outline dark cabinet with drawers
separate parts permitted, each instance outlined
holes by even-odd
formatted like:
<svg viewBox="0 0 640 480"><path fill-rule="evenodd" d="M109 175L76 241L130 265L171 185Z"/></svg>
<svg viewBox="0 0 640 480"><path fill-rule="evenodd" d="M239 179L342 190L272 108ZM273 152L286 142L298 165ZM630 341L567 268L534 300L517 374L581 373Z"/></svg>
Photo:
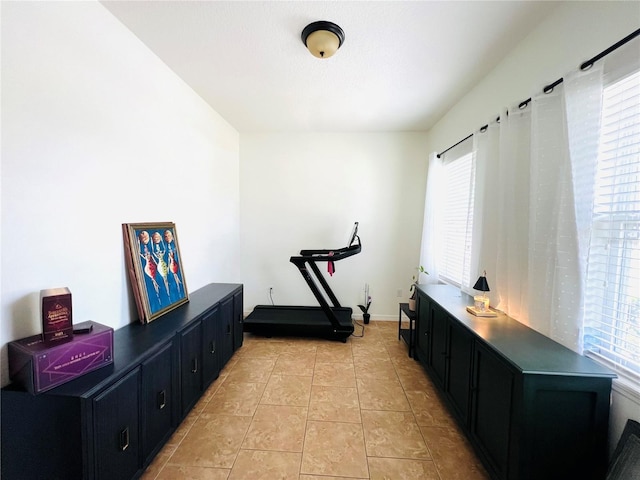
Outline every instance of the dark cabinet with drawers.
<svg viewBox="0 0 640 480"><path fill-rule="evenodd" d="M192 293L188 302L146 325L133 323L114 331L114 363L38 395L32 395L12 383L1 390L1 476L3 480L25 480L46 478L50 480L120 480L138 478L206 389L218 376L220 370L242 344L242 339L238 338L234 326L241 323L243 294L242 284L210 284Z"/></svg>
<svg viewBox="0 0 640 480"><path fill-rule="evenodd" d="M466 311L466 306L474 304L472 298L453 287L445 285L423 285L418 288L416 335L416 357L441 391L451 411L476 450L492 478L502 480L526 480L578 478L596 480L605 479L607 463L607 440L611 384L615 374L592 360L570 350L500 312L497 317L476 317Z"/></svg>

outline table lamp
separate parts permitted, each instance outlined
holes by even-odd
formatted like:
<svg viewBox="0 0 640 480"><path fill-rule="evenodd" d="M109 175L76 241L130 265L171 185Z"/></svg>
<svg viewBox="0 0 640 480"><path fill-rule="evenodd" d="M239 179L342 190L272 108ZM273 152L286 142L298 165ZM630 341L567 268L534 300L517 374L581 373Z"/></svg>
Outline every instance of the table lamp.
<svg viewBox="0 0 640 480"><path fill-rule="evenodd" d="M497 316L496 313L489 309L489 299L486 294L490 289L486 277L486 271L478 278L472 289L482 291L482 295L474 295L474 306L468 306L466 310L477 316L483 316L492 317Z"/></svg>

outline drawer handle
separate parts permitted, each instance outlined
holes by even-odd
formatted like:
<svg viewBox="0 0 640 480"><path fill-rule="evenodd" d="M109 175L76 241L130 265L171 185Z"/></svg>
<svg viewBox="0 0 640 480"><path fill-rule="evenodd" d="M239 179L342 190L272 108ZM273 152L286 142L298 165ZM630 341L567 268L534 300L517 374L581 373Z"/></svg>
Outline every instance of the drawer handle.
<svg viewBox="0 0 640 480"><path fill-rule="evenodd" d="M129 446L130 439L129 434L129 428L127 427L121 431L119 436L120 448L121 451L125 451Z"/></svg>
<svg viewBox="0 0 640 480"><path fill-rule="evenodd" d="M194 358L193 363L193 367L191 371L193 373L197 373L198 369L198 359L196 358Z"/></svg>
<svg viewBox="0 0 640 480"><path fill-rule="evenodd" d="M215 341L212 340L210 343L210 352L211 354L215 354L216 349L215 348Z"/></svg>
<svg viewBox="0 0 640 480"><path fill-rule="evenodd" d="M158 408L159 410L163 409L166 405L166 392L167 391L163 390L158 393Z"/></svg>
<svg viewBox="0 0 640 480"><path fill-rule="evenodd" d="M231 325L229 324L227 324L227 335L230 335L231 333Z"/></svg>

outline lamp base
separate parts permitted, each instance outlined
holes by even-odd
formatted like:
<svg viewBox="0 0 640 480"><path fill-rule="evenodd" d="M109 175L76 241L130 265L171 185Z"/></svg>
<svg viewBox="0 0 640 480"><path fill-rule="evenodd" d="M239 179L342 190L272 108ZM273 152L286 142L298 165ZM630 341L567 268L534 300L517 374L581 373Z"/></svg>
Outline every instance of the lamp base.
<svg viewBox="0 0 640 480"><path fill-rule="evenodd" d="M491 310L480 310L473 306L467 306L466 309L469 313L471 313L476 316L481 317L497 317L497 313L495 311Z"/></svg>

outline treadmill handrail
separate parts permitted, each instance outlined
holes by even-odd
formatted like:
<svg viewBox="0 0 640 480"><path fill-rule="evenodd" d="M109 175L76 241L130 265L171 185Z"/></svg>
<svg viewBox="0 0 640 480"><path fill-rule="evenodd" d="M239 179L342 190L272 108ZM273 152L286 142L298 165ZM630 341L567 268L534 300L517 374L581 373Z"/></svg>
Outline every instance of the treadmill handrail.
<svg viewBox="0 0 640 480"><path fill-rule="evenodd" d="M335 262L359 253L361 252L361 244L359 236L356 236L357 244L333 250L326 249L308 250L301 250L299 256L292 256L291 259L300 259L324 262L331 261Z"/></svg>

